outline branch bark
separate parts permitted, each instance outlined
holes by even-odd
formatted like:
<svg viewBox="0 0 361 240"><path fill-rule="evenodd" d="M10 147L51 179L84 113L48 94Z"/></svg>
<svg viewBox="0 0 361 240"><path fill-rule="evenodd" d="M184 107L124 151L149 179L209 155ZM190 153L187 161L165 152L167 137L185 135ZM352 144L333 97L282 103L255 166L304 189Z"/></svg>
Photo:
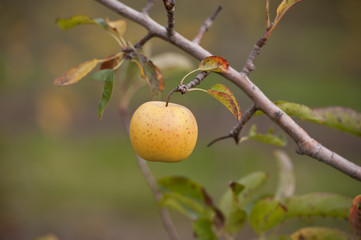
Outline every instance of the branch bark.
<svg viewBox="0 0 361 240"><path fill-rule="evenodd" d="M352 177L361 181L361 167L328 149L309 136L307 132L300 127L294 120L279 108L249 79L247 74L243 72L239 72L230 66L229 73L220 73L223 77L229 80L239 87L245 94L253 100L256 108L264 112L270 119L281 127L294 141L297 145L297 152L319 160ZM95 0L125 17L139 24L144 27L154 36L162 39L181 49L197 59L202 60L212 54L197 44L185 38L181 35L174 31L172 36L169 36L168 30L146 15L133 9L122 3L115 0Z"/></svg>

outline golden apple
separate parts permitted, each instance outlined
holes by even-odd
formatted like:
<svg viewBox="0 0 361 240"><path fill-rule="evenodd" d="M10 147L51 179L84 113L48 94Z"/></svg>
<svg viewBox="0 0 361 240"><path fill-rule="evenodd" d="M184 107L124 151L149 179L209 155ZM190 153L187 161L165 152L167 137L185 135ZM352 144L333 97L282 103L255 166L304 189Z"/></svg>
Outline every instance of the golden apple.
<svg viewBox="0 0 361 240"><path fill-rule="evenodd" d="M196 144L198 133L198 128L196 120L191 111L185 107L181 105L170 103L166 107L166 103L161 101L151 101L143 104L135 111L131 119L129 131L132 145L136 153L145 160L163 162L178 162L187 158L192 152Z"/></svg>

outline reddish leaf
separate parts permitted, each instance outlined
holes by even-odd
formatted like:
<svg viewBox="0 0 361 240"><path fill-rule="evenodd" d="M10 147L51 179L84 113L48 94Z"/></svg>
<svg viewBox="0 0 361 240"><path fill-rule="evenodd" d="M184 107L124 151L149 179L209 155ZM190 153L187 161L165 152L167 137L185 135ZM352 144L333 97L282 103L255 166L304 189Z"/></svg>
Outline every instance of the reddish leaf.
<svg viewBox="0 0 361 240"><path fill-rule="evenodd" d="M354 236L361 236L361 195L357 195L353 200L350 210L349 220L352 232L353 232Z"/></svg>
<svg viewBox="0 0 361 240"><path fill-rule="evenodd" d="M61 76L59 77L54 80L54 84L57 86L65 86L70 85L76 83L83 78L96 67L96 65L101 61L97 59L93 59L88 61L87 61L77 66L72 68Z"/></svg>
<svg viewBox="0 0 361 240"><path fill-rule="evenodd" d="M100 70L107 69L112 69L116 67L120 62L122 58L122 56L113 57L115 56L113 55L109 56L100 66Z"/></svg>
<svg viewBox="0 0 361 240"><path fill-rule="evenodd" d="M236 118L238 120L242 119L241 118L241 110L239 104L236 99L233 93L225 86L221 84L215 84L215 85L210 88L212 89L207 90L208 94L209 94L218 100L229 109Z"/></svg>
<svg viewBox="0 0 361 240"><path fill-rule="evenodd" d="M202 60L199 66L198 70L204 71L223 72L228 73L229 71L229 63L224 58L216 56L211 56Z"/></svg>

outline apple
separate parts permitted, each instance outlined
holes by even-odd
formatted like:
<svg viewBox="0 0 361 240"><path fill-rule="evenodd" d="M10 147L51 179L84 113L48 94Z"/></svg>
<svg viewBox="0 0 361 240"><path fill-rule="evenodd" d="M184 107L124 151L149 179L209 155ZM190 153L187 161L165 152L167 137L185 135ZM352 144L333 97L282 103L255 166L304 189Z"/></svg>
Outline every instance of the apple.
<svg viewBox="0 0 361 240"><path fill-rule="evenodd" d="M143 104L134 112L130 122L129 132L132 145L136 153L145 160L160 162L178 162L187 158L192 152L196 144L198 133L198 128L196 120L194 116L190 110L184 106L172 103L170 103L166 107L166 103L161 101L151 101Z"/></svg>

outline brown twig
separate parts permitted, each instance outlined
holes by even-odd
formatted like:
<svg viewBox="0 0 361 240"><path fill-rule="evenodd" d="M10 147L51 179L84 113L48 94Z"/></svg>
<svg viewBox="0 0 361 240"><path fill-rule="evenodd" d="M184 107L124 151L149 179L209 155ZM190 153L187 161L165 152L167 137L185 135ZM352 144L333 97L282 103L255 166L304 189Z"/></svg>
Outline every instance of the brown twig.
<svg viewBox="0 0 361 240"><path fill-rule="evenodd" d="M144 44L152 38L155 36L149 32L146 35L135 44L134 45L135 48L139 50L141 50Z"/></svg>
<svg viewBox="0 0 361 240"><path fill-rule="evenodd" d="M259 39L255 45L254 46L246 61L246 63L242 70L242 72L248 76L255 68L254 61L255 59L259 54L261 50L261 49L265 44L267 40L266 36L268 32L268 29L265 34L259 38Z"/></svg>
<svg viewBox="0 0 361 240"><path fill-rule="evenodd" d="M252 118L257 109L256 105L253 105L243 113L241 119L234 127L229 133L229 134L215 139L212 141L207 145L208 147L221 140L232 138L234 139L236 144L238 144L240 139L240 135L241 131L246 123Z"/></svg>
<svg viewBox="0 0 361 240"><path fill-rule="evenodd" d="M175 18L174 16L175 0L163 0L165 8L166 8L168 19L168 24L166 28L168 36L170 37L174 35Z"/></svg>
<svg viewBox="0 0 361 240"><path fill-rule="evenodd" d="M195 77L196 78L187 84L181 85L180 85L175 88L169 93L167 97L166 105L167 107L170 100L172 94L176 92L180 92L181 94L185 94L190 89L198 85L208 76L210 72L208 71L202 71Z"/></svg>
<svg viewBox="0 0 361 240"><path fill-rule="evenodd" d="M290 117L286 114L269 99L248 77L245 73L236 71L234 68L230 67L228 73L219 73L225 78L231 81L243 91L254 103L262 111L273 121L283 129L293 140L297 144L299 153L304 154L319 160L352 177L361 181L361 167L321 145L315 140ZM170 37L166 29L152 19L116 0L95 0L117 12L123 16L145 27L149 32L183 50L183 51L200 60L212 55L212 54L197 44L185 38L176 32L174 32L174 36Z"/></svg>
<svg viewBox="0 0 361 240"><path fill-rule="evenodd" d="M220 4L217 9L212 16L206 19L201 26L197 34L193 40L194 43L200 44L201 41L204 35L208 30L210 28L219 12L222 10L222 6Z"/></svg>

